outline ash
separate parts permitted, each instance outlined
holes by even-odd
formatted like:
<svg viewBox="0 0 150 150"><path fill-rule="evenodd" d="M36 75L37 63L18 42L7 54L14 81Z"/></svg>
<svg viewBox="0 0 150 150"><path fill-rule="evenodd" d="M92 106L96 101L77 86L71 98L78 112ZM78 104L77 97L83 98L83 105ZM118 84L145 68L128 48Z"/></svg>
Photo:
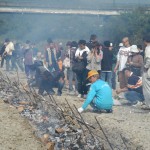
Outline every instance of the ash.
<svg viewBox="0 0 150 150"><path fill-rule="evenodd" d="M99 150L104 149L103 145L98 137L94 133L94 127L85 122L82 116L79 115L76 109L71 107L67 102L64 106L58 105L56 99L50 95L46 98L36 93L36 89L31 88L27 89L24 85L16 81L11 81L6 74L5 76L0 72L0 99L18 109L20 115L28 119L31 126L33 127L34 133L47 147L49 150L53 149L58 150Z"/></svg>

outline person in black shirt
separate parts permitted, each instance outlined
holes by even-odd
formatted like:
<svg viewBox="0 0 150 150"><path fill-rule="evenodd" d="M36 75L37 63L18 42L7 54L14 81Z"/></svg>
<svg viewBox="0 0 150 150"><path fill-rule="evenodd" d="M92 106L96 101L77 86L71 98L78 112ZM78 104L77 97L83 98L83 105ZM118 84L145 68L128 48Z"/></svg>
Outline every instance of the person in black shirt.
<svg viewBox="0 0 150 150"><path fill-rule="evenodd" d="M139 50L141 56L142 54L143 58L144 60L144 51L142 47L142 45L137 45L138 50Z"/></svg>
<svg viewBox="0 0 150 150"><path fill-rule="evenodd" d="M93 43L98 42L97 37L97 35L93 34L90 36L90 40L86 45L91 51Z"/></svg>
<svg viewBox="0 0 150 150"><path fill-rule="evenodd" d="M103 54L103 58L101 64L101 79L107 82L108 82L109 86L112 87L112 80L111 82L112 76L112 71L113 57L113 52L114 51L110 50L110 41L105 41L104 43Z"/></svg>
<svg viewBox="0 0 150 150"><path fill-rule="evenodd" d="M144 100L143 92L142 87L142 79L139 77L133 74L134 73L130 71L130 68L126 68L123 70L128 81L127 85L128 86L122 89L119 89L115 92L118 94L122 92L124 92L124 95L126 99L132 103L137 103L138 101L143 102Z"/></svg>
<svg viewBox="0 0 150 150"><path fill-rule="evenodd" d="M56 87L57 87L58 91L57 89L57 95L60 96L61 96L63 87L64 85L64 74L62 69L62 71L60 70L52 72L48 70L48 69L43 66L43 62L41 61L36 60L32 66L31 67L32 71L35 71L35 82L30 81L30 86L37 86L39 90L38 91L39 94L42 95L43 95L43 94L45 90L48 94L52 95L56 93L54 92L53 88Z"/></svg>

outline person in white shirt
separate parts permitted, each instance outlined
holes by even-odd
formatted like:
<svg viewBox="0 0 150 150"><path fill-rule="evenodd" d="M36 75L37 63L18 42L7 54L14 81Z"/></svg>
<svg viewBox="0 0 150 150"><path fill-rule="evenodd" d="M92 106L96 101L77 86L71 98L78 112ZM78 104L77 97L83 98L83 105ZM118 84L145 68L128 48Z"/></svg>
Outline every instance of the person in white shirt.
<svg viewBox="0 0 150 150"><path fill-rule="evenodd" d="M144 43L146 47L145 49L144 62L144 69L142 78L143 82L143 92L145 100L146 107L144 108L148 109L146 108L150 109L150 35L146 35L143 40L144 40Z"/></svg>
<svg viewBox="0 0 150 150"><path fill-rule="evenodd" d="M119 51L117 55L117 61L116 65L114 69L114 72L116 72L118 68L119 73L118 76L120 84L120 88L122 89L126 87L127 82L125 76L123 72L123 70L126 66L126 64L128 57L130 54L130 45L128 37L125 37L122 39L123 47L120 47Z"/></svg>
<svg viewBox="0 0 150 150"><path fill-rule="evenodd" d="M78 86L78 93L79 93L78 97L82 97L81 96L85 97L86 93L87 95L86 81L87 72L86 68L87 64L87 56L90 51L88 47L86 45L86 41L84 40L80 40L78 43L79 47L76 51L75 56L75 60L79 66L76 66L76 68L76 72L74 68L75 68L75 67L71 68L73 69L73 72L74 70L77 76ZM73 65L75 66L75 64Z"/></svg>
<svg viewBox="0 0 150 150"><path fill-rule="evenodd" d="M5 55L6 65L6 71L9 71L10 67L10 62L12 54L13 49L14 51L14 46L13 42L11 42L8 38L6 39L5 40L6 44L7 43L4 54Z"/></svg>

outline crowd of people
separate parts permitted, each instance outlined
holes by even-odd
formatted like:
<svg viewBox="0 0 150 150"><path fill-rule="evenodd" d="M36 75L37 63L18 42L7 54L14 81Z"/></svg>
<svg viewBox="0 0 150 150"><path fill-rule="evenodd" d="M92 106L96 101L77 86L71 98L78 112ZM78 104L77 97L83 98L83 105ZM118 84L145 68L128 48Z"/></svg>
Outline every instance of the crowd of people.
<svg viewBox="0 0 150 150"><path fill-rule="evenodd" d="M112 112L112 106L114 105L115 101L112 93L115 92L118 96L118 98L124 98L128 101L135 106L140 106L149 109L150 107L150 42L150 36L148 35L143 38L144 44L146 48L143 50L141 45L131 45L128 37L124 37L121 43L118 44L118 46L114 46L110 41L104 41L103 44L98 41L97 36L94 34L90 36L90 41L86 42L85 40L73 41L68 41L65 46L65 49L61 43L57 44L50 38L47 39L47 43L44 50L40 51L33 42L32 44L28 39L24 44L10 41L7 37L1 48L0 54L1 58L1 68L5 67L4 66L4 62L6 62L6 71L18 71L18 67L22 72L25 72L29 86L37 86L39 94L44 95L44 91L51 95L55 94L54 88L57 88L57 95L61 97L63 88L67 89L67 94L76 96L80 98L84 98L85 100L84 104L78 109L80 113L86 109L89 104L91 105L94 111L101 111ZM120 83L118 87L117 81Z"/></svg>

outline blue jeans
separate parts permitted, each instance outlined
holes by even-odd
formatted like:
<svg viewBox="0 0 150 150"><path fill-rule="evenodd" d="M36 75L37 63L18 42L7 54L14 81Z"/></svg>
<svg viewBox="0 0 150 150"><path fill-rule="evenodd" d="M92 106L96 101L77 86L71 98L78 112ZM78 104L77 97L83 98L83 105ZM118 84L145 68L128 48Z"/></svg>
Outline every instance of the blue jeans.
<svg viewBox="0 0 150 150"><path fill-rule="evenodd" d="M111 88L112 86L112 80L111 82L112 76L112 72L108 72L102 71L101 74L101 78L102 80L107 82L108 83Z"/></svg>
<svg viewBox="0 0 150 150"><path fill-rule="evenodd" d="M16 61L17 64L20 69L20 70L24 72L23 59L24 58L17 58Z"/></svg>
<svg viewBox="0 0 150 150"><path fill-rule="evenodd" d="M124 93L125 98L132 103L136 103L138 101L144 101L144 97L143 94L139 93L135 91L128 91Z"/></svg>
<svg viewBox="0 0 150 150"><path fill-rule="evenodd" d="M56 85L56 86L58 89L57 93L62 94L62 90L64 86L64 81L58 81Z"/></svg>
<svg viewBox="0 0 150 150"><path fill-rule="evenodd" d="M75 82L75 87L77 90L77 83L76 74L71 70L73 69L69 68L67 70L67 77L69 80L69 91L73 91L73 79Z"/></svg>
<svg viewBox="0 0 150 150"><path fill-rule="evenodd" d="M11 59L11 69L13 72L14 68L16 72L18 69L17 65L16 64L16 58L17 60L16 56L13 56L12 54Z"/></svg>
<svg viewBox="0 0 150 150"><path fill-rule="evenodd" d="M25 65L25 73L28 79L29 75L30 76L32 71L31 70L31 65Z"/></svg>
<svg viewBox="0 0 150 150"><path fill-rule="evenodd" d="M5 57L6 63L6 71L9 71L10 67L10 63L11 57L10 55L6 55Z"/></svg>
<svg viewBox="0 0 150 150"><path fill-rule="evenodd" d="M115 90L116 90L116 73L114 72L112 72L112 77L111 82L112 80L112 89Z"/></svg>

